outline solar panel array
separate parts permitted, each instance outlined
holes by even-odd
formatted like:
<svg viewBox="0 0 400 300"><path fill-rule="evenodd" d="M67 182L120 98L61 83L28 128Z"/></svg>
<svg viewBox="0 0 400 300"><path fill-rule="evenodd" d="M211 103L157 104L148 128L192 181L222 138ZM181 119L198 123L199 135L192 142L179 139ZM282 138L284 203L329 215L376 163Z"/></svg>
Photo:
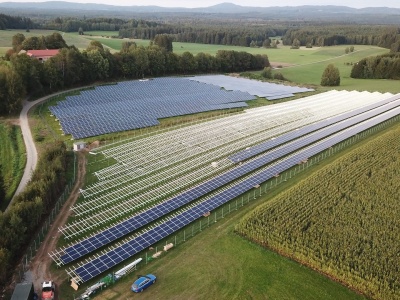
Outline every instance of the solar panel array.
<svg viewBox="0 0 400 300"><path fill-rule="evenodd" d="M125 242L119 240L124 236L145 227L149 222L156 221L165 223L184 213L188 206L193 207L199 205L191 201L205 201L217 195L221 189L230 190L249 178L258 175L260 168L269 168L288 158L278 156L296 150L301 140L311 142L317 132L312 133L311 127L319 123L326 135L331 118L340 121L351 110L356 110L351 114L367 110L389 101L390 94L333 91L297 100L255 109L246 110L242 113L209 122L130 141L116 145L108 145L95 151L113 159L118 162L95 173L100 180L81 191L86 200L73 208L76 218L60 230L66 236L81 236L89 230L101 230L89 237L85 238L51 254L52 258L59 264L69 263L119 239L118 246ZM265 153L269 148L261 149L266 142L280 140L283 135L292 136L273 146L281 146ZM231 158L241 153L252 153L247 157L242 157L241 161L251 159L236 166ZM116 262L127 255L117 252L110 258ZM148 208L136 211L131 208L142 205ZM216 162L219 166L215 169L210 166L211 162ZM277 158L281 160L271 165L265 165ZM119 220L118 224L108 225L112 220ZM164 217L173 210L174 216ZM75 267L69 274L76 276ZM152 203L155 198L165 200ZM199 184L196 181L197 177L204 182ZM306 126L311 126L307 131L303 131ZM176 227L169 226L166 231ZM174 195L167 198L162 195ZM206 196L207 189L212 189ZM138 235L146 234L146 230ZM153 244L153 238L148 239ZM230 177L223 176L230 173Z"/></svg>
<svg viewBox="0 0 400 300"><path fill-rule="evenodd" d="M307 131L298 135L298 130L283 135L277 138L274 147L289 141L287 138L279 139L284 136L298 137L307 133L311 133L299 139L286 144L273 150L262 156L203 183L169 200L139 214L134 215L133 217L102 232L78 243L66 248L60 258L61 262L65 264L77 259L149 223L177 209L182 206L191 202L245 175L294 151L317 141L322 137L330 135L347 127L352 126L364 120L400 105L400 101L395 101L398 97L392 97L368 106L331 118L328 125L326 120L313 124L311 129L307 126L300 129L302 130L307 127Z"/></svg>
<svg viewBox="0 0 400 300"><path fill-rule="evenodd" d="M244 107L248 106L244 101L252 100L256 98L247 92L235 91L226 91L214 85L205 84L180 78L158 78L150 80L121 82L117 84L97 87L93 90L82 91L80 95L70 96L49 109L58 119L65 134L71 134L74 139L82 138L109 133L153 126L159 124L158 119L215 110Z"/></svg>
<svg viewBox="0 0 400 300"><path fill-rule="evenodd" d="M117 247L89 261L83 265L69 272L84 282L87 281L139 252L158 241L164 238L187 225L204 214L231 200L272 177L308 158L346 139L367 129L393 117L400 114L399 101L397 101L373 111L369 111L362 116L358 116L353 120L354 126L350 126L350 123L343 122L339 127L347 128L326 138L322 129L314 138L319 138L319 141L288 156L274 165L266 167L265 169L235 185L226 189L214 196L196 205L149 230L136 236L132 239Z"/></svg>
<svg viewBox="0 0 400 300"><path fill-rule="evenodd" d="M286 98L294 96L294 94L299 93L314 91L315 90L307 88L292 86L288 86L280 84L266 82L262 82L243 78L238 78L230 76L220 75L206 75L204 76L195 76L189 79L192 80L209 84L217 85L224 88L228 90L239 90L245 92L247 92L252 95L257 95L257 96L266 98L269 100L274 100Z"/></svg>

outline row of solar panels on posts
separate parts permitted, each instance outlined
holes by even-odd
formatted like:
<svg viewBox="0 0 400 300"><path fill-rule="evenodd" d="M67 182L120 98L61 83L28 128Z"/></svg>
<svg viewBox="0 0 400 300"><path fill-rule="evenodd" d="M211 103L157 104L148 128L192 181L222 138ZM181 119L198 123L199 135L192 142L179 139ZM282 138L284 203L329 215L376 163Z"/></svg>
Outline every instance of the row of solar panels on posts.
<svg viewBox="0 0 400 300"><path fill-rule="evenodd" d="M369 106L355 110L333 118L313 124L283 135L273 140L273 145L266 143L251 148L234 156L234 161L240 161L261 153L268 149L281 145L280 147L266 155L260 157L212 179L184 193L173 199L158 205L124 222L106 230L92 237L65 249L65 254L58 258L63 263L69 263L149 223L182 206L247 174L263 167L275 160L284 156L289 155L278 163L265 169L260 173L227 189L216 196L181 213L152 229L135 237L126 243L71 271L70 274L78 277L80 281L86 281L94 277L144 249L179 229L185 226L205 213L236 197L281 172L349 137L388 119L400 114L400 95L398 95ZM299 151L292 155L293 151Z"/></svg>
<svg viewBox="0 0 400 300"><path fill-rule="evenodd" d="M212 84L217 85L228 90L237 90L261 97L267 98L269 100L273 100L286 98L294 96L294 94L307 92L315 90L312 89L294 86L288 86L280 84L265 82L259 82L259 81L242 78L238 78L230 76L219 75L215 75L211 76L208 75L204 76L194 76L189 79L208 84Z"/></svg>
<svg viewBox="0 0 400 300"><path fill-rule="evenodd" d="M123 82L113 85L99 86L92 90L82 91L80 95L67 97L65 101L61 101L55 106L50 107L50 111L59 120L64 134L71 134L73 138L77 139L109 133L159 125L158 119L215 110L247 107L245 101L254 100L259 90L271 90L270 96L276 99L293 96L293 94L308 91L308 89L297 88L280 85L275 85L254 81L253 86L262 86L257 89L253 88L253 94L248 92L245 88L241 88L241 82L244 86L248 85L247 80L234 78L236 82L223 89L214 83L223 77L227 83L230 77L221 75L213 80L214 76L205 76L209 84L202 83L198 80L191 80L191 78L158 78L150 80L142 80Z"/></svg>

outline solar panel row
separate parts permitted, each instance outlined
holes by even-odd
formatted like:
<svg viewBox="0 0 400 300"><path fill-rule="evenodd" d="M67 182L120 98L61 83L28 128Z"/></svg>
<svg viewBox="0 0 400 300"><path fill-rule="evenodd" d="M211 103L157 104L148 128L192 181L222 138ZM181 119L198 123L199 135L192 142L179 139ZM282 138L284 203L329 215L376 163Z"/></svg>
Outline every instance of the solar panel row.
<svg viewBox="0 0 400 300"><path fill-rule="evenodd" d="M360 109L353 111L354 117L326 127L326 121L322 121L316 124L314 129L318 128L319 123L323 128L271 151L265 155L218 176L199 185L171 199L152 208L108 229L78 243L64 249L64 254L60 258L61 262L65 264L77 259L88 253L105 245L157 219L162 216L175 210L186 204L187 204L231 182L280 158L317 141L323 137L327 136L363 121L400 105L400 100L394 101L395 97L391 97L388 104L379 106L371 111L369 105L364 113L360 114ZM298 134L296 129L293 133ZM346 117L351 117L347 113Z"/></svg>
<svg viewBox="0 0 400 300"><path fill-rule="evenodd" d="M314 131L357 115L399 99L399 95L395 95L395 96L382 100L367 106L332 117L320 122L302 127L297 130L286 133L279 136L275 138L242 151L236 153L228 157L233 162L240 162L273 148L279 145Z"/></svg>
<svg viewBox="0 0 400 300"><path fill-rule="evenodd" d="M159 225L140 235L129 241L73 270L72 273L80 278L82 282L87 281L121 262L127 258L134 255L149 246L173 233L201 216L206 212L210 211L251 189L256 185L261 183L289 168L296 165L297 163L314 155L348 138L365 130L400 114L400 107L396 108L366 120L310 146L284 159L275 165L267 168L263 171L203 202ZM324 138L323 134L320 138Z"/></svg>
<svg viewBox="0 0 400 300"><path fill-rule="evenodd" d="M273 100L285 98L294 96L295 93L301 93L315 90L311 89L292 86L287 86L280 84L271 83L267 82L261 82L253 80L241 78L236 78L231 76L219 75L208 75L204 76L197 76L191 77L188 79L209 84L217 85L224 88L228 90L239 90L244 92L248 92L249 94L267 98L269 100Z"/></svg>

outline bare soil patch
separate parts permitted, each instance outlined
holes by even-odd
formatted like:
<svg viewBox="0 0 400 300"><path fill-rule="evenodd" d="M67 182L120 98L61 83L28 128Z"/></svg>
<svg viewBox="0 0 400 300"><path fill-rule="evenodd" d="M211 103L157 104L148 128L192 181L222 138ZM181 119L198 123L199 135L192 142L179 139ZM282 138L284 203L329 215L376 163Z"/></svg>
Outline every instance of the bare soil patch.
<svg viewBox="0 0 400 300"><path fill-rule="evenodd" d="M270 64L272 68L277 69L281 68L294 66L295 64L288 63L282 62L270 62Z"/></svg>

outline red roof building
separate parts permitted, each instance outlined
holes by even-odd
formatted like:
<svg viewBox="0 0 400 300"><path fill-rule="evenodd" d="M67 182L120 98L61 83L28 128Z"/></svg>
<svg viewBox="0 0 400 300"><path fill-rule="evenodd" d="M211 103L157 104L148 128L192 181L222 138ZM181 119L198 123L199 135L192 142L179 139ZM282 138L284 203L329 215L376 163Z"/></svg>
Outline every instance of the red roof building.
<svg viewBox="0 0 400 300"><path fill-rule="evenodd" d="M43 62L59 53L59 49L47 49L45 50L27 50L26 53L29 56L38 59L38 60Z"/></svg>

